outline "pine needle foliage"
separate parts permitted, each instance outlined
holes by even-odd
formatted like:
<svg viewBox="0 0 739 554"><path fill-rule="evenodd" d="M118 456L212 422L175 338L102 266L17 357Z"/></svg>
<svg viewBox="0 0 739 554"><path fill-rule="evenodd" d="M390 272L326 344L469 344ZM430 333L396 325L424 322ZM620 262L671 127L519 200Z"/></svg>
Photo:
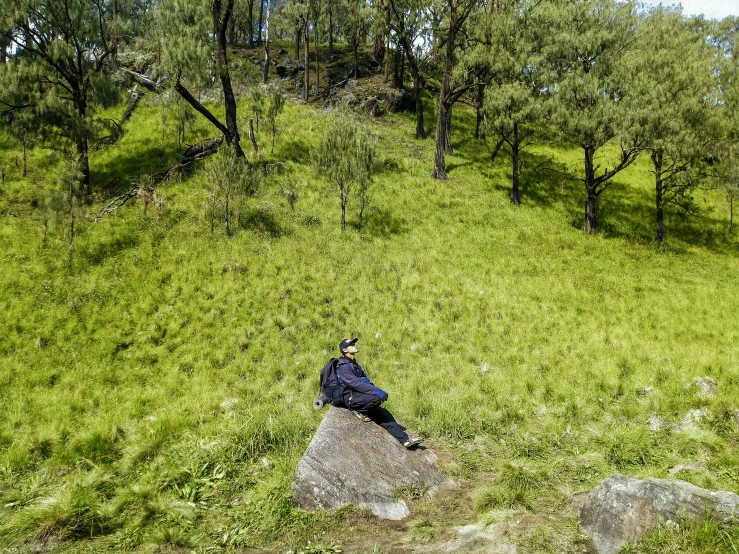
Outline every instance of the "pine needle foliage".
<svg viewBox="0 0 739 554"><path fill-rule="evenodd" d="M359 225L361 230L363 212L368 200L369 189L375 166L375 146L373 140L346 107L341 107L332 114L323 136L313 153L313 158L319 175L336 187L341 207L341 230L346 231L346 208L352 189L357 185L361 203Z"/></svg>

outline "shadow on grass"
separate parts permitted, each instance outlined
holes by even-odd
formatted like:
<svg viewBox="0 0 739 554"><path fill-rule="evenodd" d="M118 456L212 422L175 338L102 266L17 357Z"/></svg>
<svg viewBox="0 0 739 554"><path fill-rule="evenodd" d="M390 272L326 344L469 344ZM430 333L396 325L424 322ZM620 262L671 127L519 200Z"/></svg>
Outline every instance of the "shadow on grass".
<svg viewBox="0 0 739 554"><path fill-rule="evenodd" d="M378 237L387 238L403 234L409 232L409 225L406 219L397 216L390 211L379 208L374 208L365 215L362 232Z"/></svg>
<svg viewBox="0 0 739 554"><path fill-rule="evenodd" d="M140 240L137 234L130 232L122 232L110 237L98 238L81 252L82 257L90 264L95 265L102 263L106 259L116 255L128 249L138 246Z"/></svg>
<svg viewBox="0 0 739 554"><path fill-rule="evenodd" d="M251 231L263 236L271 238L278 238L285 235L286 231L282 228L273 214L267 210L256 208L245 211L238 216L238 224L241 229Z"/></svg>
<svg viewBox="0 0 739 554"><path fill-rule="evenodd" d="M655 218L654 197L649 189L631 185L623 175L617 177L598 198L598 222L600 231L607 237L622 238L647 242L654 242ZM567 172L566 167L546 157L528 153L529 166L539 169L524 171L521 181L521 200L524 205L530 202L537 205L547 207L561 206L573 228L582 229L584 223L585 197L584 184ZM720 215L715 212L698 215L690 215L673 206L666 206L665 211L666 239L668 243L676 241L688 245L704 247L717 252L726 252L737 248L724 231L725 223ZM511 190L509 173L504 187L497 182L493 189L507 192Z"/></svg>
<svg viewBox="0 0 739 554"><path fill-rule="evenodd" d="M306 164L310 164L310 147L306 141L294 139L283 141L281 148L280 149L280 156L289 158L291 160L296 163Z"/></svg>
<svg viewBox="0 0 739 554"><path fill-rule="evenodd" d="M153 141L147 141L147 143L136 149L130 148L118 149L117 155L107 155L100 161L93 159L90 164L91 170L91 181L94 191L110 193L122 186L127 186L131 179L143 175L152 175L163 171L175 164L177 159L177 153L160 146L155 145Z"/></svg>

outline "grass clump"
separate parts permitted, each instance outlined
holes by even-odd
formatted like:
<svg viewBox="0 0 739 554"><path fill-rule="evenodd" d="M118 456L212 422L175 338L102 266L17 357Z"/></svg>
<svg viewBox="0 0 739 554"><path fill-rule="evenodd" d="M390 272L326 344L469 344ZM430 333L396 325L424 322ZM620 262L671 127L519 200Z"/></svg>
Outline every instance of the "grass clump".
<svg viewBox="0 0 739 554"><path fill-rule="evenodd" d="M40 498L27 506L10 514L0 526L0 535L8 538L11 543L17 543L29 539L47 539L53 537L61 539L78 539L108 532L115 527L114 523L103 503L103 499L94 488L79 483L73 486L68 486L52 495Z"/></svg>
<svg viewBox="0 0 739 554"><path fill-rule="evenodd" d="M531 492L539 489L546 485L549 477L545 470L534 467L530 467L526 465L513 462L506 462L502 467L500 472L499 481L507 490Z"/></svg>
<svg viewBox="0 0 739 554"><path fill-rule="evenodd" d="M408 537L414 540L421 541L431 541L437 534L439 525L426 518L418 518L411 520L408 524Z"/></svg>
<svg viewBox="0 0 739 554"><path fill-rule="evenodd" d="M675 521L659 522L657 526L645 534L638 543L628 545L619 550L619 554L737 554L739 550L739 524L735 521L728 523L713 522L708 516L694 520L688 517L678 516Z"/></svg>
<svg viewBox="0 0 739 554"><path fill-rule="evenodd" d="M651 438L646 428L631 425L617 428L610 431L606 443L606 460L617 468L621 470L636 466L647 466L655 464L658 458Z"/></svg>
<svg viewBox="0 0 739 554"><path fill-rule="evenodd" d="M475 509L477 513L482 514L496 510L501 510L519 509L528 510L532 509L532 500L530 492L524 489L492 488L485 488L478 492L475 501Z"/></svg>

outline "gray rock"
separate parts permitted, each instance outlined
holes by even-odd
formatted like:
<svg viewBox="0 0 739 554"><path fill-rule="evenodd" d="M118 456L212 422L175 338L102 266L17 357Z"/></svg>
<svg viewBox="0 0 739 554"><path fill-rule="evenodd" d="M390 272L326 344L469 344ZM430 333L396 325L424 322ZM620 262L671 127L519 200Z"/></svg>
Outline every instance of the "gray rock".
<svg viewBox="0 0 739 554"><path fill-rule="evenodd" d="M392 88L388 88L380 92L379 99L384 105L387 110L391 112L402 111L415 111L415 100L413 95L401 90Z"/></svg>
<svg viewBox="0 0 739 554"><path fill-rule="evenodd" d="M709 414L708 410L694 409L687 412L683 419L681 423L681 429L684 430L696 429L699 423L705 419Z"/></svg>
<svg viewBox="0 0 739 554"><path fill-rule="evenodd" d="M660 430L664 427L665 423L664 419L654 414L649 417L648 422L648 427L651 431L655 431L655 432Z"/></svg>
<svg viewBox="0 0 739 554"><path fill-rule="evenodd" d="M290 57L285 57L283 61L276 65L275 68L277 75L282 78L293 76L303 71L305 65L300 61Z"/></svg>
<svg viewBox="0 0 739 554"><path fill-rule="evenodd" d="M629 542L636 541L660 519L667 522L673 521L677 513L683 513L692 518L702 518L707 512L714 521L728 521L739 513L739 495L729 492L716 492L703 489L686 482L677 480L652 479L638 480L617 474L603 482L586 497L579 510L580 521L583 531L592 538L599 554L612 554Z"/></svg>
<svg viewBox="0 0 739 554"><path fill-rule="evenodd" d="M379 518L400 520L410 514L408 506L396 493L404 486L417 493L422 491L431 496L439 489L452 486L453 482L438 469L436 456L431 450L424 448L408 451L382 427L372 423L364 423L345 409L331 407L298 465L296 475L292 485L292 500L294 506L306 509L320 508L330 510L349 505L370 509Z"/></svg>
<svg viewBox="0 0 739 554"><path fill-rule="evenodd" d="M346 88L350 90L356 90L358 87L358 80L356 79L349 79L346 84Z"/></svg>
<svg viewBox="0 0 739 554"><path fill-rule="evenodd" d="M451 554L461 553L470 554L517 554L517 547L510 542L510 535L508 527L505 523L498 523L487 526L480 524L472 524L453 528L457 534L449 541L434 545L419 545L414 548L414 552L426 554L436 554L440 553Z"/></svg>
<svg viewBox="0 0 739 554"><path fill-rule="evenodd" d="M675 475L681 471L685 471L698 472L706 469L705 466L695 463L688 462L684 463L680 463L668 470L669 475Z"/></svg>
<svg viewBox="0 0 739 554"><path fill-rule="evenodd" d="M718 386L716 382L713 378L709 377L695 377L688 386L687 388L696 388L701 396L708 398L712 398L716 395L717 387Z"/></svg>

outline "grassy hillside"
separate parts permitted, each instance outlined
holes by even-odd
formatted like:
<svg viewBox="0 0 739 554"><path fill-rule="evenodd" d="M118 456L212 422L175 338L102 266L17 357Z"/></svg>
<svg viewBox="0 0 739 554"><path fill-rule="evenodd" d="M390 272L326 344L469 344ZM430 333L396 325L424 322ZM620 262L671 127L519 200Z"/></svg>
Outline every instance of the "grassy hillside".
<svg viewBox="0 0 739 554"><path fill-rule="evenodd" d="M447 535L452 524L530 518L511 532L520 552L561 552L588 549L574 518L578 495L617 471L628 475L665 477L677 463L689 463L674 476L708 487L739 492L739 331L739 255L736 236L727 236L722 198L706 195L701 219L668 213L666 245L653 244L650 175L643 161L626 171L600 199L602 235L582 234L583 186L557 173L580 168L581 153L557 144L538 144L526 168L521 208L509 206L507 157L489 163L490 144L473 139L474 113L456 108L449 182L432 181L433 141L414 141L412 114L387 115L366 125L377 136L380 166L363 232L354 231L358 207L350 202L349 230L340 233L338 197L310 168L310 152L331 112L290 101L281 118L274 153L263 151L270 173L243 208L235 237L226 237L222 224L210 233L206 163L160 186L161 211L132 202L95 224L89 220L112 194L140 174L161 171L177 159L175 135L161 129L156 99L147 96L116 145L91 156L92 177L99 195L79 233L72 271L67 269L64 228L50 229L44 241L43 201L59 170L59 156L39 149L31 151L26 179L15 164L18 149L6 138L0 139L0 164L8 166L0 200L0 393L0 544L10 551L93 552L108 548L145 552L153 549L216 552L257 545L283 551L312 545L339 545L346 551L390 551L408 537L434 541ZM402 523L381 522L351 508L337 514L305 513L290 508L290 484L296 465L324 414L312 411L318 373L342 337L359 336L360 357L374 381L390 392L389 408L440 453L445 469L462 488L437 501L412 500L415 520ZM690 542L675 531L649 552L698 552ZM710 376L719 384L716 397L706 398L689 385L695 376ZM209 136L209 129L198 123L187 140ZM299 194L293 211L283 197L288 187ZM651 415L665 421L658 431L647 427ZM690 410L702 410L694 425L683 421Z"/></svg>

